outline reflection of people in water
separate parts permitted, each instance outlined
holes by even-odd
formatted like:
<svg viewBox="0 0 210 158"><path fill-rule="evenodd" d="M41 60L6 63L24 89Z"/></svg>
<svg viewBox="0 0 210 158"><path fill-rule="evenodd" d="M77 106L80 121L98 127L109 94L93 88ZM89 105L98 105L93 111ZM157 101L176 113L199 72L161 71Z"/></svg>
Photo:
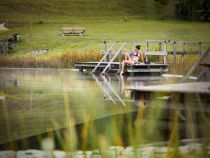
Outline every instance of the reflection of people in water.
<svg viewBox="0 0 210 158"><path fill-rule="evenodd" d="M121 76L124 72L125 63L126 64L130 64L132 65L138 62L139 58L141 58L142 63L144 63L144 59L142 51L140 49L140 45L137 45L135 48L135 52L132 54L131 55L128 53L125 54L125 59L123 60L120 74Z"/></svg>
<svg viewBox="0 0 210 158"><path fill-rule="evenodd" d="M123 76L120 77L121 87L121 91L124 91L126 97L130 97L132 105L133 112L131 113L132 125L132 126L134 129L138 127L138 124L140 124L139 119L140 121L140 117L142 117L144 112L144 98L140 97L138 92L132 90L128 90L124 88L130 85Z"/></svg>
<svg viewBox="0 0 210 158"><path fill-rule="evenodd" d="M144 97L143 93L142 95L138 95L141 93L137 93L134 91L128 90L124 88L127 86L129 86L127 82L125 81L126 79L122 76L120 77L121 85L121 90L125 92L125 96L128 97L130 95L133 105L137 106L138 107L144 107Z"/></svg>
<svg viewBox="0 0 210 158"><path fill-rule="evenodd" d="M125 89L125 80L123 76L120 76L121 88L120 88L122 93L123 92L124 92L126 97L129 97L130 95L130 90Z"/></svg>

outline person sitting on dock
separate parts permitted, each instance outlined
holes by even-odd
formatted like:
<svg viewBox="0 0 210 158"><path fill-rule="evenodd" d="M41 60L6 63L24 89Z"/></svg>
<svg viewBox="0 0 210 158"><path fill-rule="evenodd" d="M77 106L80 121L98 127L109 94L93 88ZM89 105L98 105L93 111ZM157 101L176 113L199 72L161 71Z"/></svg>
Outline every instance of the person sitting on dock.
<svg viewBox="0 0 210 158"><path fill-rule="evenodd" d="M144 62L144 57L142 51L140 49L140 45L137 45L135 48L135 52L132 54L126 53L125 56L125 61L124 59L122 63L120 75L121 75L125 72L124 71L125 64L130 64L132 65L137 63L140 57L143 64Z"/></svg>

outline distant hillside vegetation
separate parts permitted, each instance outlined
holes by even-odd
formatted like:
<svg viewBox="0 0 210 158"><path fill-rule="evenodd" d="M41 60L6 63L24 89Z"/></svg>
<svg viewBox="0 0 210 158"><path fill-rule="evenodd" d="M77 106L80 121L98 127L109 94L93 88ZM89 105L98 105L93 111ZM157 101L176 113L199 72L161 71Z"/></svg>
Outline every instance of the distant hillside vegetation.
<svg viewBox="0 0 210 158"><path fill-rule="evenodd" d="M162 18L163 14L164 3L158 1L152 0L4 0L0 2L0 20L5 20L7 19L17 21L22 21L27 19L31 17L34 20L53 20L57 21L64 20L71 18L87 18L96 17L117 16L139 16L147 18Z"/></svg>

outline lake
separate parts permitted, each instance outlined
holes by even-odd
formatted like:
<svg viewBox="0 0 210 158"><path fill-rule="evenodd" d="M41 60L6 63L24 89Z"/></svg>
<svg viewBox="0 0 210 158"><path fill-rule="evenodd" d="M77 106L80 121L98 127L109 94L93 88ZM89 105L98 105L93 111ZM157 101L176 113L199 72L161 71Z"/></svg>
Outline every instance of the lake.
<svg viewBox="0 0 210 158"><path fill-rule="evenodd" d="M185 94L157 93L153 94L149 93L141 93L134 91L127 90L126 87L133 86L137 87L142 86L155 85L171 83L178 83L178 79L169 78L161 76L130 76L120 77L115 75L111 76L95 76L73 70L63 69L6 69L0 68L0 149L3 150L11 149L15 150L40 149L42 140L47 137L51 137L55 144L54 149L67 150L91 150L101 148L108 146L137 146L148 143L167 142L172 146L181 145L182 141L189 140L203 139L208 142L210 129L209 116L209 106L210 98L208 94L199 94L189 93Z"/></svg>

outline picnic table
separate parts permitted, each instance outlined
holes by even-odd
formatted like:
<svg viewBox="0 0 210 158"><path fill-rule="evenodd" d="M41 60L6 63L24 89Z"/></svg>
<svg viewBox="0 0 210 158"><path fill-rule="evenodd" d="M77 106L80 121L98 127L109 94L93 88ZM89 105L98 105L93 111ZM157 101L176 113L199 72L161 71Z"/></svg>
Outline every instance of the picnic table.
<svg viewBox="0 0 210 158"><path fill-rule="evenodd" d="M83 36L86 30L84 27L65 27L61 29L61 36L68 35L72 35L77 34Z"/></svg>

